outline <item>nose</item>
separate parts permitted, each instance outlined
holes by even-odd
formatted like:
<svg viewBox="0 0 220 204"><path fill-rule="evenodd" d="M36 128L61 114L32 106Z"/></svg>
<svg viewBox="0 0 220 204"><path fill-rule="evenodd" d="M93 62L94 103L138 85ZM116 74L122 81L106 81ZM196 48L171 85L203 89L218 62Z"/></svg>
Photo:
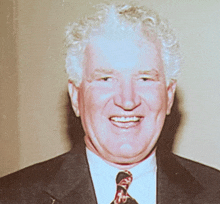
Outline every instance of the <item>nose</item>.
<svg viewBox="0 0 220 204"><path fill-rule="evenodd" d="M125 82L120 84L120 88L117 90L115 91L117 92L114 98L114 101L115 105L127 111L132 110L139 106L141 103L140 97L137 93L133 83L131 82Z"/></svg>

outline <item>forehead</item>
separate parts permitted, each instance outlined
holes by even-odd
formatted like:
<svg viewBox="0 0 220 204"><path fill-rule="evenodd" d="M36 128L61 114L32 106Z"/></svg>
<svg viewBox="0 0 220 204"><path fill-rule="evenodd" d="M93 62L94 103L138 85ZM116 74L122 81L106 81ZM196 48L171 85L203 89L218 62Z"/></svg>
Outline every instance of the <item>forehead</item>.
<svg viewBox="0 0 220 204"><path fill-rule="evenodd" d="M131 70L135 71L144 70L160 69L162 65L160 44L157 41L147 40L142 37L138 33L134 33L127 35L122 31L111 33L112 32L105 33L101 35L96 35L91 37L85 51L86 67L86 71L91 71L96 68L98 69L103 68L110 69L114 69L118 71L126 71Z"/></svg>

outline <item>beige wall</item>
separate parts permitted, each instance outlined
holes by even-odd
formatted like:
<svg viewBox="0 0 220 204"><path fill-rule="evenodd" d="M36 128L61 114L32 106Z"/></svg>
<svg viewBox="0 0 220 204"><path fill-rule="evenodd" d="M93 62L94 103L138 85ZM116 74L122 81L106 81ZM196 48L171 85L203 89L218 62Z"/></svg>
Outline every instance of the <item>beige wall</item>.
<svg viewBox="0 0 220 204"><path fill-rule="evenodd" d="M70 146L70 141L66 133L67 123L66 113L67 95L67 80L64 68L64 56L63 43L65 26L69 22L74 21L77 17L92 12L92 4L103 2L102 0L37 0L17 0L16 7L17 15L14 15L13 0L3 6L10 8L1 19L4 25L9 28L3 37L10 46L4 45L1 49L1 55L5 62L1 64L1 126L0 133L1 137L0 150L1 156L0 161L1 167L0 176L14 171L34 163L48 159L69 150ZM212 0L194 0L190 1L180 0L158 0L152 1L146 0L141 2L156 10L163 16L169 19L176 31L181 43L184 60L182 75L179 81L178 93L182 115L182 121L175 142L174 151L180 155L202 162L220 169L220 139L219 135L220 129L220 79L220 63L219 59L220 53L219 45L220 19L219 13L220 1ZM12 33L14 24L16 31L16 39ZM7 12L11 14L7 21Z"/></svg>
<svg viewBox="0 0 220 204"><path fill-rule="evenodd" d="M18 125L18 119L17 121L18 113L18 72L17 65L16 42L15 44L16 38L14 30L16 29L16 24L15 20L16 16L16 6L15 2L10 0L6 1L1 1L0 4L0 176L16 170L20 167L19 162L20 153L19 148Z"/></svg>

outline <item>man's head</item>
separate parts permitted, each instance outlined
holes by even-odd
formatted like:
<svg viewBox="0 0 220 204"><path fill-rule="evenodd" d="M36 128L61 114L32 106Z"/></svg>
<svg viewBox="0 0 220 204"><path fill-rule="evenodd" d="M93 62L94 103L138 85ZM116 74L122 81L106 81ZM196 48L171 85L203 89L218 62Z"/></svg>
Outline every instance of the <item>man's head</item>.
<svg viewBox="0 0 220 204"><path fill-rule="evenodd" d="M176 83L175 79L178 71L179 56L177 52L178 45L174 37L171 35L169 30L159 18L150 11L146 11L141 8L129 6L105 6L103 10L99 12L98 16L87 20L87 24L83 22L81 26L76 24L70 25L67 34L67 40L69 47L67 55L66 67L69 74L69 91L75 113L81 117L82 122L85 132L85 140L87 147L99 156L112 163L125 164L132 164L137 163L144 159L152 151L159 136L164 123L165 117L169 113L172 106Z"/></svg>

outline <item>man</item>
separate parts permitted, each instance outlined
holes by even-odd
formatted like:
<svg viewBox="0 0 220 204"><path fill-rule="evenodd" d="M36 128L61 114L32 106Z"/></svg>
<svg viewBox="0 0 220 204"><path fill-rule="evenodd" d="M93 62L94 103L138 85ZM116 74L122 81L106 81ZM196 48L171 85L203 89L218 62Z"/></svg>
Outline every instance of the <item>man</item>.
<svg viewBox="0 0 220 204"><path fill-rule="evenodd" d="M176 156L170 153L162 154L157 147L157 142L164 124L165 117L170 113L174 98L176 86L176 80L179 70L179 48L178 43L169 27L155 14L151 11L138 7L126 5L104 5L96 16L86 19L78 24L70 24L67 30L67 44L68 48L66 62L66 66L69 77L68 87L73 109L76 116L80 116L85 133L85 139L86 148L82 145L77 145L68 153L48 161L30 167L0 179L0 203L97 203L104 204L115 203L163 204L220 203L219 193L220 189L220 175L218 171Z"/></svg>

